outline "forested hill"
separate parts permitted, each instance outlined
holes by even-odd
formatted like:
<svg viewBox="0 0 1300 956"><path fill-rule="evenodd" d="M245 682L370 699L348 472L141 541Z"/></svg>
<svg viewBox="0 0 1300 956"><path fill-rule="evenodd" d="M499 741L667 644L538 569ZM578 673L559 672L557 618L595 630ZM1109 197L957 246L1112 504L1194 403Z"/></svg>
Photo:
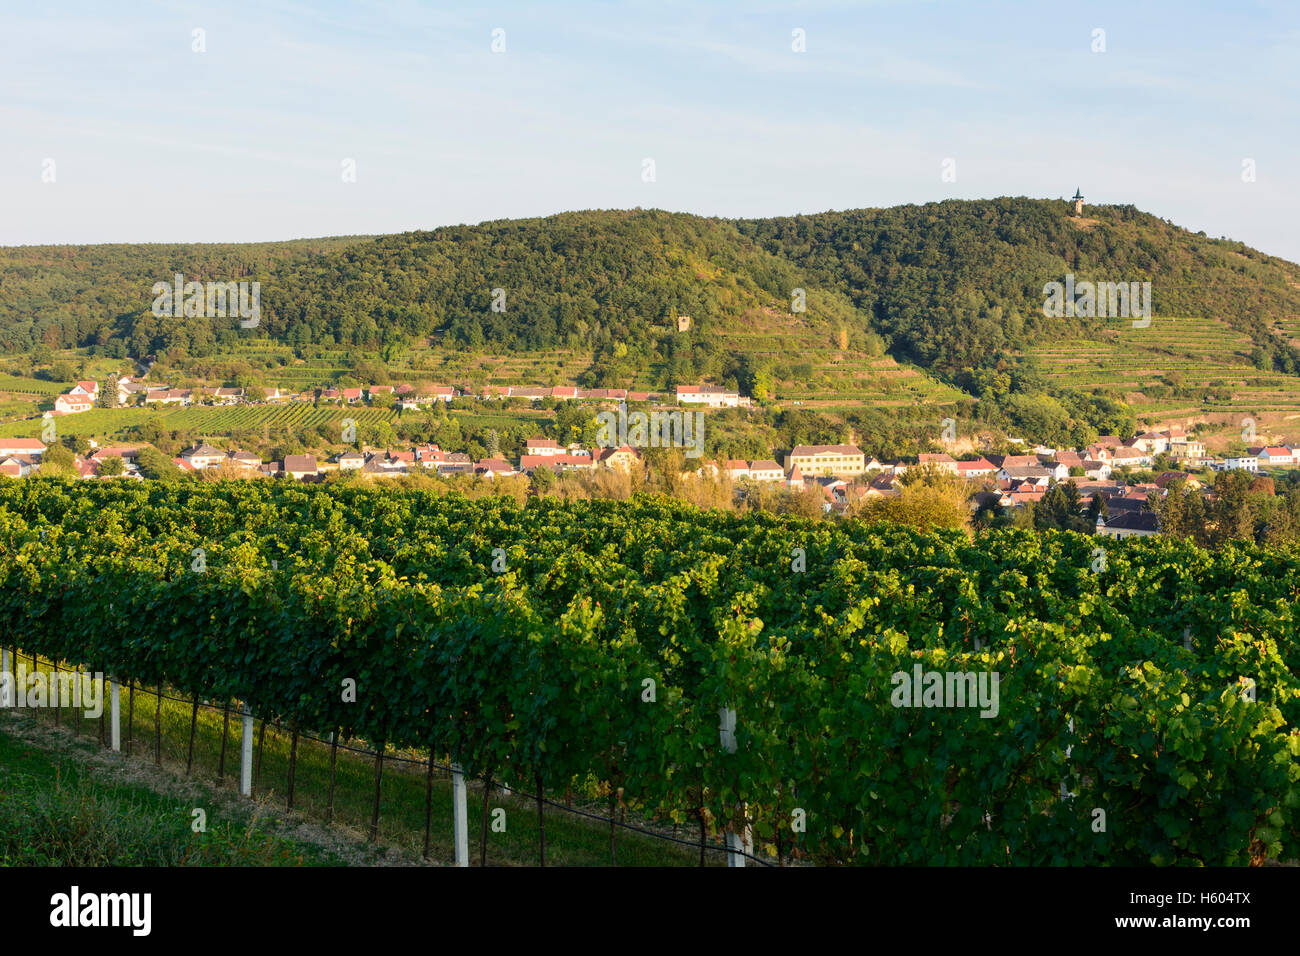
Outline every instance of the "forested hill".
<svg viewBox="0 0 1300 956"><path fill-rule="evenodd" d="M427 336L449 345L520 352L562 346L589 349L598 362L661 360L689 370L691 353L716 347L716 335L742 327L759 310L855 339L877 332L893 354L953 380L1036 342L1078 331L1080 320L1043 317L1043 285L1072 273L1080 280L1151 283L1154 315L1215 316L1250 335L1281 371L1295 371L1300 356L1269 330L1274 319L1300 314L1300 267L1233 242L1208 239L1127 206L1087 207L1084 220L1074 220L1063 201L1000 198L734 222L659 211L589 211L369 238L355 237L241 245L133 245L0 248L0 346L7 352L97 344L133 356L178 349L195 356L211 354L239 334L269 335L296 345L326 343L374 349ZM236 318L153 317L151 286L178 273L196 281L256 280L262 282L262 326L254 333L239 329ZM671 332L679 313L693 317L688 337ZM790 311L794 289L806 290L807 312Z"/></svg>
<svg viewBox="0 0 1300 956"><path fill-rule="evenodd" d="M868 314L895 354L943 374L983 364L981 357L1078 332L1081 319L1054 319L1043 316L1044 284L1073 274L1079 282L1151 282L1152 315L1221 318L1275 355L1279 371L1295 372L1297 357L1270 332L1274 319L1300 315L1300 267L1234 242L1192 233L1131 206L1086 207L1083 218L1075 219L1067 202L1001 198L989 201L958 201L738 222L738 230L800 267L807 280L845 293Z"/></svg>

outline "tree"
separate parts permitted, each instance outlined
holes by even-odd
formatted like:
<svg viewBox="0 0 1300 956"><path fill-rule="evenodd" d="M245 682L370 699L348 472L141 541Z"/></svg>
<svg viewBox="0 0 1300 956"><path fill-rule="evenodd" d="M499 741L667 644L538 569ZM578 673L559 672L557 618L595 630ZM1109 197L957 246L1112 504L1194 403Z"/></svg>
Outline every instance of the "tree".
<svg viewBox="0 0 1300 956"><path fill-rule="evenodd" d="M75 473L75 463L76 457L72 450L64 445L56 443L48 447L42 456L39 473L51 475L69 475Z"/></svg>
<svg viewBox="0 0 1300 956"><path fill-rule="evenodd" d="M1105 495L1100 492L1095 492L1092 497L1087 511L1088 531L1094 531L1099 519L1105 521L1109 516L1109 506Z"/></svg>
<svg viewBox="0 0 1300 956"><path fill-rule="evenodd" d="M125 466L121 457L116 455L106 455L100 463L96 473L101 477L119 477L125 473Z"/></svg>
<svg viewBox="0 0 1300 956"><path fill-rule="evenodd" d="M1274 480L1269 476L1265 475L1261 475L1254 478L1251 482L1248 490L1253 493L1261 493L1265 495L1271 496L1276 494L1276 488Z"/></svg>
<svg viewBox="0 0 1300 956"><path fill-rule="evenodd" d="M1081 503L1081 498L1077 485L1072 481L1055 484L1045 494L1034 511L1034 527L1039 530L1064 530L1090 534L1095 528L1095 515L1091 522Z"/></svg>
<svg viewBox="0 0 1300 956"><path fill-rule="evenodd" d="M549 467L542 466L535 468L530 477L531 488L536 496L542 497L552 490L558 480L555 474Z"/></svg>
<svg viewBox="0 0 1300 956"><path fill-rule="evenodd" d="M1212 544L1220 546L1232 540L1255 540L1255 508L1248 491L1253 478L1245 470L1233 469L1217 474L1214 486L1216 500L1212 510L1213 524Z"/></svg>
<svg viewBox="0 0 1300 956"><path fill-rule="evenodd" d="M146 447L141 449L137 457L137 463L141 472L146 478L158 480L178 480L184 475L177 465L155 448Z"/></svg>
<svg viewBox="0 0 1300 956"><path fill-rule="evenodd" d="M972 516L968 501L970 492L965 481L941 471L920 468L909 469L903 478L912 478L904 483L900 494L895 497L876 497L864 499L855 516L868 522L884 521L907 525L925 531L937 528L956 528L969 532Z"/></svg>
<svg viewBox="0 0 1300 956"><path fill-rule="evenodd" d="M388 422L382 420L369 425L371 439L375 447L388 448L396 444L396 435L393 426Z"/></svg>

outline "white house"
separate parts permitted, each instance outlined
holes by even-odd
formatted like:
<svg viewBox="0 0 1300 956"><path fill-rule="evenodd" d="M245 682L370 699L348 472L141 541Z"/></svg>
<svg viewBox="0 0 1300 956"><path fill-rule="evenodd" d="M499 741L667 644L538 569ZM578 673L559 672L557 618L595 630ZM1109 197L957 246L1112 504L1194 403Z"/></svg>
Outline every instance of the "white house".
<svg viewBox="0 0 1300 956"><path fill-rule="evenodd" d="M783 481L785 477L784 471L779 463L773 460L756 460L749 463L749 476L756 481Z"/></svg>
<svg viewBox="0 0 1300 956"><path fill-rule="evenodd" d="M181 458L188 462L196 470L201 470L218 465L225 461L227 457L226 453L208 444L204 443L185 450L181 454Z"/></svg>
<svg viewBox="0 0 1300 956"><path fill-rule="evenodd" d="M564 456L567 452L556 441L543 438L531 438L526 443L525 454L529 456Z"/></svg>
<svg viewBox="0 0 1300 956"><path fill-rule="evenodd" d="M737 407L749 401L742 402L739 393L728 391L719 387L711 386L680 386L676 386L676 400L678 404L701 404L711 408L730 407Z"/></svg>
<svg viewBox="0 0 1300 956"><path fill-rule="evenodd" d="M936 470L954 475L959 473L958 463L947 453L923 453L918 456L918 468L927 466Z"/></svg>
<svg viewBox="0 0 1300 956"><path fill-rule="evenodd" d="M88 395L68 393L57 397L55 401L55 412L61 414L72 414L90 411L93 407L93 401Z"/></svg>
<svg viewBox="0 0 1300 956"><path fill-rule="evenodd" d="M1102 536L1120 538L1139 536L1152 536L1158 534L1158 522L1156 514L1148 511L1130 510L1113 516L1103 521L1099 521L1096 533Z"/></svg>
<svg viewBox="0 0 1300 956"><path fill-rule="evenodd" d="M957 473L960 477L971 478L985 477L996 474L998 468L985 458L981 457L973 460L960 460L956 462Z"/></svg>
<svg viewBox="0 0 1300 956"><path fill-rule="evenodd" d="M1216 470L1245 470L1251 472L1258 472L1259 464L1259 460L1257 456L1249 455L1244 456L1235 456L1225 458L1221 466Z"/></svg>
<svg viewBox="0 0 1300 956"><path fill-rule="evenodd" d="M728 460L725 464L724 469L730 479L734 481L751 477L748 462L744 460Z"/></svg>
<svg viewBox="0 0 1300 956"><path fill-rule="evenodd" d="M1152 455L1136 447L1122 446L1113 450L1109 463L1114 469L1125 466L1138 468L1150 466L1153 459Z"/></svg>
<svg viewBox="0 0 1300 956"><path fill-rule="evenodd" d="M1168 450L1170 442L1170 437L1167 433L1150 431L1139 435L1130 442L1128 446L1136 448L1153 456L1157 455Z"/></svg>
<svg viewBox="0 0 1300 956"><path fill-rule="evenodd" d="M1260 450L1256 457L1260 464L1273 465L1288 465L1296 463L1296 457L1293 449L1282 446L1269 446Z"/></svg>
<svg viewBox="0 0 1300 956"><path fill-rule="evenodd" d="M300 480L306 477L315 477L319 472L315 457L311 455L287 455L284 460L283 467L283 473L294 480Z"/></svg>
<svg viewBox="0 0 1300 956"><path fill-rule="evenodd" d="M39 458L44 452L47 446L38 439L24 438L0 438L0 457L6 457L18 455Z"/></svg>

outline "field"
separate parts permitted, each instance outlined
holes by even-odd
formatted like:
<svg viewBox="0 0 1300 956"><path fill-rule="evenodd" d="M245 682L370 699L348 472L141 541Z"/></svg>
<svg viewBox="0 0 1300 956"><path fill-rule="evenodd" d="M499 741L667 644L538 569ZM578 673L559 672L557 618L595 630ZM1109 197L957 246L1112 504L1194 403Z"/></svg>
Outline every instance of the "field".
<svg viewBox="0 0 1300 956"><path fill-rule="evenodd" d="M52 398L67 391L73 383L63 383L51 382L39 379L0 374L0 392L31 396L39 399Z"/></svg>
<svg viewBox="0 0 1300 956"><path fill-rule="evenodd" d="M544 792L553 802L616 800L632 819L657 827L703 825L711 840L750 827L761 860L831 864L1245 865L1300 857L1299 554L1242 544L1210 552L1165 537L1109 542L1099 571L1093 537L1013 530L965 534L701 511L667 499L529 503L387 489L237 482L174 485L66 482L0 480L0 625L27 651L220 704L246 702L256 716L322 739L330 732L444 765L454 758L473 774ZM958 697L943 698L944 674L974 682ZM88 607L109 609L94 629L79 627Z"/></svg>

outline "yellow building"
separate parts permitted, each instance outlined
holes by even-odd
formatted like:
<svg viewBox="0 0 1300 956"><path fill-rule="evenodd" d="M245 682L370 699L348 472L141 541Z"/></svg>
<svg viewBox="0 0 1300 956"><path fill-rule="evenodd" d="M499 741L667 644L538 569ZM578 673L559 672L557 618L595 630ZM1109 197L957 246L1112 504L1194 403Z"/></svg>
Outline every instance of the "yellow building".
<svg viewBox="0 0 1300 956"><path fill-rule="evenodd" d="M854 445L831 445L795 446L786 457L784 463L787 474L793 468L797 466L803 474L812 476L829 475L840 477L851 477L865 473L865 456L862 450Z"/></svg>

